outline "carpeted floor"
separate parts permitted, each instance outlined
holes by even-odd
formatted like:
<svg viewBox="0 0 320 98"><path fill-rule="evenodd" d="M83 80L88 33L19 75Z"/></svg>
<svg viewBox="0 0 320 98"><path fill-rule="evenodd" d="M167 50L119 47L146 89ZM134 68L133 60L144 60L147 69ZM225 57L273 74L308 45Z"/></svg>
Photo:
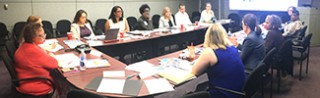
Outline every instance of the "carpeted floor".
<svg viewBox="0 0 320 98"><path fill-rule="evenodd" d="M294 70L294 77L289 77L282 81L283 86L282 87L279 93L276 89L276 84L274 84L273 96L271 97L276 98L319 98L320 94L320 68L320 64L317 62L320 61L320 47L312 47L311 50L309 65L309 73L305 75L305 66L303 66L303 77L301 81L300 82L298 78L299 72L299 66L295 61ZM0 66L0 98L10 98L11 94L11 90L10 85L11 87L10 77L5 67L6 66ZM265 91L265 98L269 98L270 96L269 95L270 93L268 88L266 88ZM0 51L1 55L5 53L6 53L4 48L2 47L1 46ZM0 64L1 65L3 65L4 64Z"/></svg>

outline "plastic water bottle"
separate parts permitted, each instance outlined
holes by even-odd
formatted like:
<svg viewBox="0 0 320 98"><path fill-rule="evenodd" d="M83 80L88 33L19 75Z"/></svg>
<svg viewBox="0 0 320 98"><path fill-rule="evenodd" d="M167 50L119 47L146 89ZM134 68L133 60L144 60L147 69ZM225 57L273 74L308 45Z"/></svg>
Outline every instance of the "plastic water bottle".
<svg viewBox="0 0 320 98"><path fill-rule="evenodd" d="M86 58L86 53L85 55L84 50L81 50L80 59L80 70L82 71L86 70L85 64Z"/></svg>
<svg viewBox="0 0 320 98"><path fill-rule="evenodd" d="M228 36L230 37L232 35L231 30L230 28L227 33Z"/></svg>

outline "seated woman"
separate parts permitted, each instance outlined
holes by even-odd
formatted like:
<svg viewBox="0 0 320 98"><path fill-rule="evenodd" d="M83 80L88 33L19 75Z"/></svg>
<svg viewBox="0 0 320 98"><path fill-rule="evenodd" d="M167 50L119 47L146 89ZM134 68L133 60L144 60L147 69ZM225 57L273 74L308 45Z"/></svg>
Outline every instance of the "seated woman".
<svg viewBox="0 0 320 98"><path fill-rule="evenodd" d="M280 30L281 26L282 27L281 25L282 21L281 23L281 18L279 16L275 15L268 15L266 18L264 26L268 31L267 35L265 39L265 50L266 48L265 52L268 53L271 49L275 47L275 48L279 49L282 43L283 39L284 39Z"/></svg>
<svg viewBox="0 0 320 98"><path fill-rule="evenodd" d="M71 30L70 28L72 36L73 39L77 39L85 37L93 37L95 36L93 31L90 25L91 24L87 22L87 13L83 10L78 10L74 18L73 23L71 25Z"/></svg>
<svg viewBox="0 0 320 98"><path fill-rule="evenodd" d="M111 11L110 16L109 14L109 18L106 23L105 26L106 31L111 28L119 28L119 32L129 32L130 30L128 23L126 19L126 18L123 17L123 11L121 7L119 6L114 6Z"/></svg>
<svg viewBox="0 0 320 98"><path fill-rule="evenodd" d="M261 29L257 24L257 19L255 15L253 14L246 14L243 18L242 22L242 26L243 30L247 35L242 44L243 45L239 45L235 39L233 40L231 40L236 47L240 50L241 50L241 56L244 66L245 64L245 69L251 70L255 69L258 64L262 61L265 55L265 52L264 41L261 35Z"/></svg>
<svg viewBox="0 0 320 98"><path fill-rule="evenodd" d="M138 19L137 24L137 30L150 30L154 29L153 23L150 17L151 17L150 14L150 8L147 4L143 4L139 9L139 11L142 16Z"/></svg>
<svg viewBox="0 0 320 98"><path fill-rule="evenodd" d="M166 28L175 26L174 20L173 19L172 14L169 7L165 7L163 10L162 15L159 20L159 28Z"/></svg>
<svg viewBox="0 0 320 98"><path fill-rule="evenodd" d="M239 96L238 95L220 90L216 89L214 89L215 87L216 86L234 90L239 91L241 91L244 85L245 79L244 65L243 64L239 55L237 48L234 47L227 38L227 34L223 27L219 24L213 24L213 25L209 27L205 35L204 47L206 48L201 54L194 65L193 66L192 70L192 74L197 75L203 72L204 71L207 73L209 81L209 91L212 97L213 98L236 98Z"/></svg>
<svg viewBox="0 0 320 98"><path fill-rule="evenodd" d="M291 17L291 19L290 23L286 24L285 23L284 31L282 35L285 37L290 37L288 38L293 37L294 37L294 34L295 36L297 30L301 29L303 26L303 24L299 17L300 13L299 15L299 11L295 10L296 11L292 11L292 13L290 17Z"/></svg>
<svg viewBox="0 0 320 98"><path fill-rule="evenodd" d="M206 3L205 11L204 9L201 13L201 15L200 22L205 23L211 23L214 21L212 20L216 18L215 17L214 13L211 9L211 4L210 3Z"/></svg>
<svg viewBox="0 0 320 98"><path fill-rule="evenodd" d="M40 77L38 76L45 77L51 79L52 79L50 75L49 74L49 70L55 69L58 68L58 63L57 61L54 57L50 56L54 54L48 52L37 45L44 43L46 35L41 25L42 24L32 23L26 25L24 30L23 32L24 40L25 40L17 50L14 57L16 66L15 67L18 79L28 78L33 77ZM45 95L52 91L51 84L46 81L27 81L19 83L22 84L16 89L20 92L24 94L28 94L37 96L41 95Z"/></svg>

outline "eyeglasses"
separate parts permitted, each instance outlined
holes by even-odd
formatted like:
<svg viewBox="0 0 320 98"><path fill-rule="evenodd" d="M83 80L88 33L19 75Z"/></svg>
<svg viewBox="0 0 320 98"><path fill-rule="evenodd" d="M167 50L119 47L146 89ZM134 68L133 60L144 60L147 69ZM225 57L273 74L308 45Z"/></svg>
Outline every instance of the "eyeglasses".
<svg viewBox="0 0 320 98"><path fill-rule="evenodd" d="M46 36L45 32L43 35L40 34L36 36L43 38L46 38Z"/></svg>

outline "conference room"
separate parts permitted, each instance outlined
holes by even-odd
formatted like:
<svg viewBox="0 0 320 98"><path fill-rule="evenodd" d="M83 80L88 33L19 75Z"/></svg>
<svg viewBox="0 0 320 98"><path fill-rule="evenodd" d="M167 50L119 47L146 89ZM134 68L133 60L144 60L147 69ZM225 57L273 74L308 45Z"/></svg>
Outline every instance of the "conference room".
<svg viewBox="0 0 320 98"><path fill-rule="evenodd" d="M316 97L316 81L318 76L316 63L318 59L317 50L319 46L319 29L315 26L320 21L319 1L313 0L285 0L281 1L273 0L266 1L261 0L122 0L1 0L0 4L0 12L1 54L0 63L1 71L0 97L9 98L114 98L122 97L155 98L235 98L242 97L249 98L273 97L277 98L290 97Z"/></svg>

